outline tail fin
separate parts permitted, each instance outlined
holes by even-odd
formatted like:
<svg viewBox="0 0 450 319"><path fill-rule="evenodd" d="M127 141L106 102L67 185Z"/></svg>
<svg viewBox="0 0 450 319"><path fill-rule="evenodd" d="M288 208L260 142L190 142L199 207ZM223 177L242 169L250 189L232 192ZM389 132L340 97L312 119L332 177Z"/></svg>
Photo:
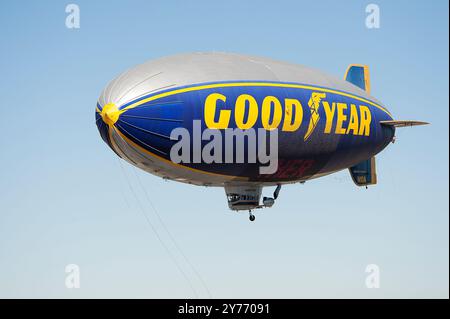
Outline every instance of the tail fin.
<svg viewBox="0 0 450 319"><path fill-rule="evenodd" d="M354 182L358 186L362 186L373 185L377 183L376 167L375 162L375 157L373 157L349 168L350 174Z"/></svg>
<svg viewBox="0 0 450 319"><path fill-rule="evenodd" d="M355 85L364 90L369 94L371 90L369 68L367 65L355 64L351 64L347 69L343 79ZM386 126L395 127L395 128L421 125L425 125L429 124L428 122L414 121L391 120L389 121L380 121L380 124Z"/></svg>
<svg viewBox="0 0 450 319"><path fill-rule="evenodd" d="M347 69L344 78L347 81L355 85L364 90L369 94L371 89L370 84L370 80L369 69L367 65L353 64L351 64Z"/></svg>
<svg viewBox="0 0 450 319"><path fill-rule="evenodd" d="M375 162L375 157L373 157L349 168L350 175L356 185L361 186L373 185L377 183L376 167ZM367 65L351 64L347 69L344 78L347 81L353 84L370 94L371 89L370 80L369 69ZM419 121L384 120L379 122L381 125L394 128L429 124L430 123Z"/></svg>

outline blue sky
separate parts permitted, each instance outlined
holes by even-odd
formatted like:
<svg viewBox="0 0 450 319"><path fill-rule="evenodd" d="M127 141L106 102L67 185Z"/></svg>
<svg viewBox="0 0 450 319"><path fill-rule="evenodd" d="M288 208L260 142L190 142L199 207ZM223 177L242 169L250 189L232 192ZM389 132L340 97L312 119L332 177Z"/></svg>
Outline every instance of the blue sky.
<svg viewBox="0 0 450 319"><path fill-rule="evenodd" d="M366 29L365 22L367 1L231 1L74 1L81 9L81 29L66 29L65 1L2 1L0 11L1 65L0 148L0 297L78 298L83 297L192 298L198 296L224 298L292 298L335 297L378 298L449 297L449 177L448 120L449 100L448 1L374 1L381 9L381 29ZM372 94L384 103L397 119L427 120L433 125L397 130L397 141L377 157L378 185L367 190L355 187L347 171L298 185L284 187L275 207L259 212L255 223L248 222L247 215L229 212L223 190L219 188L201 188L164 180L140 171L119 160L101 139L94 123L94 110L100 92L112 78L131 66L165 55L194 51L223 51L258 55L310 66L341 77L349 63L365 63L371 67ZM80 267L80 289L65 288L65 265L73 263ZM366 289L365 266L376 263L380 269L380 289ZM154 206L164 224L153 211Z"/></svg>

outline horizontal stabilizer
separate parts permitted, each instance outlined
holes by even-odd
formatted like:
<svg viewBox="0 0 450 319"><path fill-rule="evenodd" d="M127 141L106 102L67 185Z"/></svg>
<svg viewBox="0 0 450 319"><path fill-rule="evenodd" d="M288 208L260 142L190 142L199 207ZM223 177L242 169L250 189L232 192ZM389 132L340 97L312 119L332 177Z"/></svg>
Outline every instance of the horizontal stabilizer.
<svg viewBox="0 0 450 319"><path fill-rule="evenodd" d="M416 121L405 121L399 120L401 121L390 120L392 121L380 121L380 124L388 126L401 127L407 127L412 126L425 125L429 124L428 122Z"/></svg>
<svg viewBox="0 0 450 319"><path fill-rule="evenodd" d="M354 182L358 186L362 186L373 185L377 183L376 169L375 162L375 156L369 159L349 168L350 174Z"/></svg>

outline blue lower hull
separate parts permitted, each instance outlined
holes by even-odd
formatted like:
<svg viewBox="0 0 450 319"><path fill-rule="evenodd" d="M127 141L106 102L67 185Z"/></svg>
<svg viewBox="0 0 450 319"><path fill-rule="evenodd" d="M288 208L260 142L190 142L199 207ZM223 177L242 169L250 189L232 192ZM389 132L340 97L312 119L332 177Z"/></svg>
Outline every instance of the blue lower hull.
<svg viewBox="0 0 450 319"><path fill-rule="evenodd" d="M388 111L382 106L371 100L329 88L311 87L307 85L291 83L246 82L203 83L188 87L172 89L143 97L122 106L120 117L114 126L128 142L138 145L144 151L161 160L171 161L170 155L171 149L177 142L171 135L174 129L185 128L190 135L190 163L179 163L178 168L182 171L187 167L206 172L242 178L256 182L268 182L305 180L316 174L324 174L352 166L377 154L387 146L394 136L394 128L380 125L380 121L393 119ZM271 174L261 174L260 169L262 162L248 163L248 158L242 163L226 163L225 152L236 152L236 143L227 147L225 140L225 129L241 128L244 124L252 124L250 129L258 130L272 124L278 127L278 170ZM196 142L202 149L211 141L196 139L194 120L200 122L200 132L221 121L224 126L220 129L222 152L221 161L217 163L194 162L196 155L192 153ZM111 146L108 135L108 128L97 111L96 118L102 138ZM206 100L214 94L222 98L213 100L213 104L207 111ZM238 99L241 95L250 96L240 107ZM287 105L294 100L298 102L295 107L288 109ZM238 108L243 106L244 111L239 113ZM208 111L214 115L208 118ZM97 105L100 112L103 106ZM249 146L245 141L245 150ZM270 102L264 99L271 97Z"/></svg>

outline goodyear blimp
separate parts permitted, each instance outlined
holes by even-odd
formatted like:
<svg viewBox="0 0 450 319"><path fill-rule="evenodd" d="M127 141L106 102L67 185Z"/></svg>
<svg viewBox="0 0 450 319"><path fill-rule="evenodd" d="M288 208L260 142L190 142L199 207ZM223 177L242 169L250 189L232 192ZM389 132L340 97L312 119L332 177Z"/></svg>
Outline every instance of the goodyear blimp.
<svg viewBox="0 0 450 319"><path fill-rule="evenodd" d="M342 80L307 67L257 57L225 53L193 53L161 58L132 68L111 81L101 94L96 107L96 121L101 137L118 156L141 169L163 178L196 185L224 187L230 209L238 211L245 210L250 211L250 220L254 220L253 209L272 206L280 191L281 185L306 181L346 169L357 186L365 186L377 184L375 156L394 140L396 127L428 124L424 122L395 120L386 106L370 95L370 81L368 67L364 65L350 65ZM261 197L263 186L277 186L272 197Z"/></svg>

